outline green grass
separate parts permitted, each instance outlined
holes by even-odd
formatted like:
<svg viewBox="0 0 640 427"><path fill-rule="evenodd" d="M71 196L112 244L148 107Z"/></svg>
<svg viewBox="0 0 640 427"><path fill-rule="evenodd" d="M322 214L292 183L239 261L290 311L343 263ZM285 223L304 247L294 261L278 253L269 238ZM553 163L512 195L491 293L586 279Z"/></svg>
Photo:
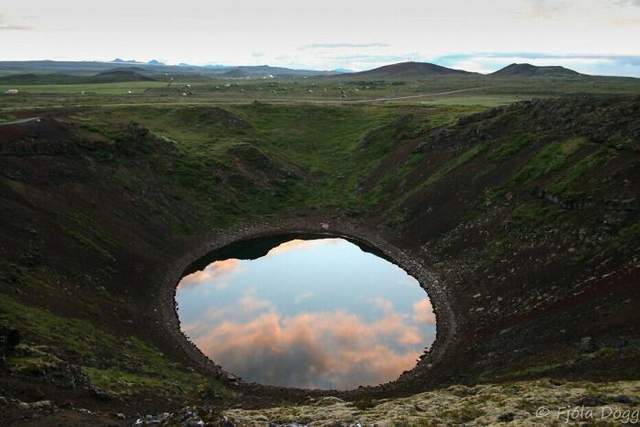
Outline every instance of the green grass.
<svg viewBox="0 0 640 427"><path fill-rule="evenodd" d="M544 365L534 365L523 369L510 371L496 377L501 380L516 380L543 376L548 374L561 368L565 368L569 365L570 366L572 359L568 356L566 361L551 363Z"/></svg>
<svg viewBox="0 0 640 427"><path fill-rule="evenodd" d="M115 336L96 327L86 320L62 317L45 310L25 305L8 296L0 294L0 325L10 326L21 331L25 343L46 345L50 351L23 357L13 357L9 362L23 372L45 368L59 363L69 351L75 352L84 362L84 370L97 385L115 393L132 392L147 388L169 392L194 392L205 383L205 379L198 374L187 371L179 365L169 361L161 352L136 337L125 338ZM105 364L110 369L102 369Z"/></svg>
<svg viewBox="0 0 640 427"><path fill-rule="evenodd" d="M127 92L131 90L133 95L143 95L146 89L158 87L164 87L168 84L163 82L137 81L132 82L102 83L78 84L44 84L22 85L0 84L0 93L4 93L7 89L12 88L18 89L21 95L46 94L73 95L80 95L83 91L87 95L117 95L124 96L131 95Z"/></svg>
<svg viewBox="0 0 640 427"><path fill-rule="evenodd" d="M376 164L381 154L390 149L394 141L385 128L394 118L395 111L382 108L351 108L334 110L330 109L303 108L295 110L279 107L273 107L266 115L264 111L259 117L253 116L257 127L264 130L260 137L265 141L267 150L280 152L288 160L302 167L316 184L314 189L307 196L306 205L311 206L323 206L358 205L357 188L359 178ZM360 150L362 139L373 129L377 129L372 142L366 149ZM302 129L298 123L308 121L313 117L312 123L307 123Z"/></svg>
<svg viewBox="0 0 640 427"><path fill-rule="evenodd" d="M55 105L77 105L98 106L131 104L144 105L170 104L174 105L232 103L249 103L255 100L267 102L294 103L328 103L339 104L344 102L420 96L415 98L379 102L409 105L473 106L492 107L528 99L573 94L640 94L640 84L637 79L602 77L594 77L575 79L537 78L512 78L504 79L479 76L450 76L446 78L429 78L398 81L367 81L314 78L287 78L271 80L255 79L228 79L212 76L184 76L178 77L169 88L167 81L150 81L68 84L33 84L19 85L0 82L0 94L4 108L24 108L30 106ZM184 97L181 88L190 83L192 95ZM6 90L14 88L20 91L20 95L10 96L3 95ZM464 90L464 92L438 95L442 93ZM161 79L165 76L154 76Z"/></svg>
<svg viewBox="0 0 640 427"><path fill-rule="evenodd" d="M98 254L104 258L111 260L115 260L115 259L108 249L104 248L105 242L98 238L91 237L85 234L85 232L70 227L60 226L63 232L69 235L74 237L78 242L86 247L86 248L94 251L94 253Z"/></svg>
<svg viewBox="0 0 640 427"><path fill-rule="evenodd" d="M487 157L491 160L499 162L505 161L521 151L526 147L530 146L533 142L533 138L527 134L524 134L515 136L506 141L502 141L497 148L490 152Z"/></svg>
<svg viewBox="0 0 640 427"><path fill-rule="evenodd" d="M575 187L586 179L588 179L588 175L600 167L604 166L608 160L609 156L606 150L602 149L585 157L572 166L565 172L563 176L550 185L549 190L557 194L561 194L567 196L575 192Z"/></svg>
<svg viewBox="0 0 640 427"><path fill-rule="evenodd" d="M420 100L419 103L425 105L454 106L471 106L492 107L496 107L533 98L530 96L506 95L484 95L472 93L468 95L454 95L435 97L425 100Z"/></svg>
<svg viewBox="0 0 640 427"><path fill-rule="evenodd" d="M378 166L386 154L409 141L423 137L429 129L451 123L463 114L478 111L478 107L443 107L368 105L328 106L251 103L224 107L206 106L128 106L82 111L74 114L73 119L82 124L82 132L98 135L105 141L98 150L101 162L117 167L112 175L118 183L129 190L145 187L146 178L130 168L138 161L138 152L159 165L160 173L154 174L175 198L197 201L198 211L212 226L223 227L231 225L241 212L253 216L265 216L290 208L343 208L353 212L381 201L377 190L365 195L359 189L362 180ZM150 129L150 138L164 138L168 141L162 151L152 142L145 142L138 148L123 145L125 129L131 121ZM110 243L94 233L82 232L76 239L91 249L109 248ZM172 229L181 232L192 232L188 225L170 221ZM216 198L211 195L211 188L217 188ZM394 178L389 176L385 182L390 183Z"/></svg>
<svg viewBox="0 0 640 427"><path fill-rule="evenodd" d="M525 202L519 205L513 210L512 215L513 220L517 224L531 226L538 224L548 223L552 223L553 219L558 213L558 208L554 205L552 205L536 200Z"/></svg>
<svg viewBox="0 0 640 427"><path fill-rule="evenodd" d="M522 185L553 172L560 170L565 164L570 156L577 152L587 141L583 138L573 138L560 142L552 143L545 146L518 172L514 178L515 184Z"/></svg>
<svg viewBox="0 0 640 427"><path fill-rule="evenodd" d="M12 370L20 374L31 375L39 375L43 373L57 368L62 365L63 360L48 352L48 348L43 348L43 346L36 347L26 346L23 344L19 344L17 348L17 352L23 352L29 355L20 356L12 355L8 357L7 361Z"/></svg>
<svg viewBox="0 0 640 427"><path fill-rule="evenodd" d="M235 81L228 88L226 80L193 83L194 96L188 98L168 89L163 81L83 85L21 85L19 97L2 96L3 107L21 109L34 105L91 105L76 109L71 117L92 140L98 137L94 152L97 165L106 169L104 187L141 195L132 214L153 213L152 220L178 235L194 234L254 219L317 208L319 212L361 212L390 200L385 219L392 226L403 222L409 214L402 205L409 197L441 182L472 161L471 170L487 158L488 167L501 168L502 163L534 153L509 184L509 188L486 193L495 199L513 187L553 175L549 189L555 193L570 194L609 158L605 150L574 160L591 148L583 138L561 140L539 147L529 129L508 139L467 146L449 154L448 160L435 165L417 186L401 194L394 193L410 175L423 165L429 152L403 153L404 164L396 164L377 174L369 192L361 191L362 181L379 168L386 155L407 144L428 143L428 130L450 124L462 115L527 98L552 95L560 90L543 81L494 81L494 87L456 95L395 101L391 103L337 105L338 88L344 86L350 100L407 95L467 88L477 80L432 80L400 84L363 82L337 83L311 79L285 82ZM49 349L10 359L12 366L25 373L61 364L67 352L77 355L77 361L95 384L111 392L125 395L152 389L163 394L226 392L220 385L184 369L143 340L110 332L87 320L62 316L21 303L0 293L0 324L19 328L29 346L46 345ZM103 231L95 216L85 212L58 218L71 247L80 246L109 260L123 242ZM44 268L27 269L0 262L0 280L10 282L18 276L19 288L44 298L58 291L53 283L66 277ZM517 227L545 223L557 225L559 209L536 200L519 203L511 214ZM104 290L84 289L73 303L78 312L98 320L114 296ZM487 243L486 262L495 262L511 249L509 238L496 234ZM623 228L614 242L621 248L631 247L640 239L640 227L636 223ZM147 140L136 143L127 139L126 128L131 121L139 123L152 131ZM624 89L621 81L610 81L608 86L594 87L599 91ZM29 192L28 187L15 181L8 184L17 194ZM7 120L17 116L8 109L0 114L0 119ZM131 212L114 212L114 217L124 221ZM586 86L568 84L566 91L581 90ZM460 420L472 419L476 414L460 414ZM155 199L152 189L160 189L161 197ZM113 306L126 303L113 299ZM179 211L183 204L189 212ZM83 278L77 283L91 283ZM360 402L363 407L374 402Z"/></svg>
<svg viewBox="0 0 640 427"><path fill-rule="evenodd" d="M428 178L413 189L400 198L398 203L402 203L415 194L433 185L438 182L450 173L473 159L485 150L487 146L484 144L477 144L441 165L438 169L428 176Z"/></svg>
<svg viewBox="0 0 640 427"><path fill-rule="evenodd" d="M422 187L427 187L437 182L454 170L468 162L486 149L486 145L482 144L478 144L465 151L460 155L447 162L443 165L422 184Z"/></svg>
<svg viewBox="0 0 640 427"><path fill-rule="evenodd" d="M616 250L633 250L638 247L640 240L640 221L635 223L627 226L620 230L613 240L609 243L611 247Z"/></svg>
<svg viewBox="0 0 640 427"><path fill-rule="evenodd" d="M200 375L191 373L178 373L170 371L155 373L144 373L142 374L125 370L108 368L104 369L92 367L83 367L83 371L87 374L92 384L103 389L112 394L124 396L152 390L156 393L164 394L166 396L172 397L196 393L202 390L204 380Z"/></svg>
<svg viewBox="0 0 640 427"><path fill-rule="evenodd" d="M63 318L41 309L29 307L19 303L11 297L0 294L0 323L7 325L12 325L19 328L28 339L33 339L48 345L63 344L67 348L87 357L96 353L100 353L100 348L114 348L118 343L115 337L96 328L88 322L82 320Z"/></svg>

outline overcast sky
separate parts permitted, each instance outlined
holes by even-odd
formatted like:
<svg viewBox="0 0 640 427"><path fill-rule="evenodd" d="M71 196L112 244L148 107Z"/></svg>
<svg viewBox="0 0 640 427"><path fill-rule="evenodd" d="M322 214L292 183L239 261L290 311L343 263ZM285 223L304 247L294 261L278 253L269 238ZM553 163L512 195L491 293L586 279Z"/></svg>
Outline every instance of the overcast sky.
<svg viewBox="0 0 640 427"><path fill-rule="evenodd" d="M473 71L491 71L510 62L554 63L569 66L580 71L601 74L640 75L640 0L395 0L391 2L377 2L369 0L327 0L316 2L295 0L247 1L184 0L177 2L160 2L156 0L116 0L97 2L74 0L5 0L0 8L0 60L23 60L28 59L111 60L117 57L143 60L158 59L167 63L220 64L264 64L319 69L347 68L360 70L405 60L432 61Z"/></svg>

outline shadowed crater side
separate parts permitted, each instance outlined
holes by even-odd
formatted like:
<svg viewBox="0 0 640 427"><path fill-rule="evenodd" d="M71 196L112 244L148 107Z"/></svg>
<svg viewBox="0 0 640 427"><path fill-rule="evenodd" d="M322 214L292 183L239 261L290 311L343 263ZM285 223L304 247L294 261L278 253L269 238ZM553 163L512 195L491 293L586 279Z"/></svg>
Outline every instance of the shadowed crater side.
<svg viewBox="0 0 640 427"><path fill-rule="evenodd" d="M637 378L640 367L640 281L640 98L629 96L568 96L519 102L501 107L410 105L297 105L254 103L212 108L170 105L132 105L107 108L61 108L15 111L0 128L0 328L18 331L21 344L2 349L7 368L0 370L1 388L26 401L60 395L88 408L160 410L183 402L214 401L223 405L265 406L281 398L301 402L310 392L237 383L184 339L175 311L175 288L183 274L232 251L253 259L286 236L341 236L399 266L426 287L438 319L438 337L431 351L412 369L386 385L341 393L346 397L410 394L448 385L505 382L546 377L561 380L623 380Z"/></svg>

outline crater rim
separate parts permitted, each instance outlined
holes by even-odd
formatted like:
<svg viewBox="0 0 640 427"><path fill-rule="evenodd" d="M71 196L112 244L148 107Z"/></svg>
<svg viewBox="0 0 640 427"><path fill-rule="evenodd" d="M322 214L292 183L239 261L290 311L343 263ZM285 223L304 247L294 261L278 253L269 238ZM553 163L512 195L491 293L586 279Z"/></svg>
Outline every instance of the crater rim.
<svg viewBox="0 0 640 427"><path fill-rule="evenodd" d="M295 218L291 221L280 221L276 224L253 224L223 231L215 231L196 242L185 242L189 247L181 257L172 263L164 274L163 286L159 295L162 321L167 327L169 334L190 362L204 374L212 375L229 386L258 392L263 391L271 393L275 390L286 392L301 392L319 395L347 395L368 390L396 388L401 389L405 382L416 375L426 375L442 361L455 336L456 322L446 295L446 288L435 272L430 269L410 250L402 249L381 236L379 230L374 231L347 220L336 221L335 219L313 222L306 219ZM176 296L178 284L183 277L205 267L214 261L232 258L245 259L255 259L265 255L272 248L283 242L295 239L313 239L340 238L358 246L361 250L371 253L396 265L416 280L431 302L436 322L436 332L434 340L425 356L411 369L401 374L397 379L375 386L362 386L349 390L310 389L278 386L247 382L224 369L202 352L182 331L177 310ZM265 249L263 254L253 257L227 256L239 247L261 240Z"/></svg>

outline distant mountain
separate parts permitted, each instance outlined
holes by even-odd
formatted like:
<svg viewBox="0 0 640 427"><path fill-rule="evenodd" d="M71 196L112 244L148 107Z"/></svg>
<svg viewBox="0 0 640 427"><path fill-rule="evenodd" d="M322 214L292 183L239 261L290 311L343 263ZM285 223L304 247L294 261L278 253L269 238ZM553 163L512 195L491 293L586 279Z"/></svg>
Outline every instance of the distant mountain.
<svg viewBox="0 0 640 427"><path fill-rule="evenodd" d="M224 73L233 71L232 75L236 74L245 77L258 78L272 75L276 77L307 77L331 75L335 72L293 69L281 67L273 67L265 65L257 66L238 66L216 65L199 66L186 64L176 65L165 65L156 60L144 63L119 58L108 62L84 61L53 61L49 60L35 61L0 61L0 75L17 74L63 74L71 76L93 76L97 73L111 71L115 65L134 66L146 76L163 75L167 74L171 75L194 76L199 78L208 77L217 77Z"/></svg>
<svg viewBox="0 0 640 427"><path fill-rule="evenodd" d="M261 65L257 66L244 66L217 68L214 69L219 71L219 75L228 78L251 78L274 77L308 77L329 75L333 75L333 72L325 71L320 71L297 69L293 69L281 67L274 67L267 65Z"/></svg>
<svg viewBox="0 0 640 427"><path fill-rule="evenodd" d="M430 63L414 62L404 62L385 66L366 71L351 73L340 74L339 78L353 78L376 79L416 79L434 76L457 75L469 75L476 74L467 71L452 69L434 64Z"/></svg>
<svg viewBox="0 0 640 427"><path fill-rule="evenodd" d="M583 75L570 69L560 66L536 66L526 63L518 64L514 63L499 70L491 74L491 76L502 77L538 77L536 76L545 77L575 77Z"/></svg>
<svg viewBox="0 0 640 427"><path fill-rule="evenodd" d="M140 62L138 62L135 60L127 60L119 58L117 58L109 62L116 63L123 63L136 64L140 64Z"/></svg>
<svg viewBox="0 0 640 427"><path fill-rule="evenodd" d="M245 72L240 68L235 68L221 74L221 76L231 78L239 78L248 77L248 74Z"/></svg>
<svg viewBox="0 0 640 427"><path fill-rule="evenodd" d="M138 81L152 81L156 80L139 72L142 70L136 67L129 67L125 68L120 68L109 70L93 75L77 75L57 73L35 73L13 74L4 76L0 76L0 84L24 85L29 84L35 85L42 84L79 84L102 83L127 82Z"/></svg>
<svg viewBox="0 0 640 427"><path fill-rule="evenodd" d="M155 79L144 75L140 73L137 69L126 68L124 69L118 69L108 70L91 77L91 81L96 83L119 82L142 81L154 81Z"/></svg>

